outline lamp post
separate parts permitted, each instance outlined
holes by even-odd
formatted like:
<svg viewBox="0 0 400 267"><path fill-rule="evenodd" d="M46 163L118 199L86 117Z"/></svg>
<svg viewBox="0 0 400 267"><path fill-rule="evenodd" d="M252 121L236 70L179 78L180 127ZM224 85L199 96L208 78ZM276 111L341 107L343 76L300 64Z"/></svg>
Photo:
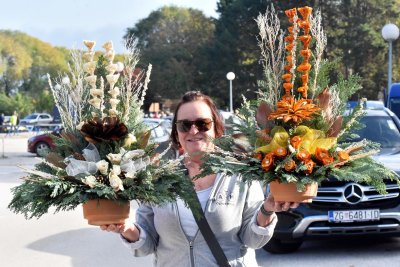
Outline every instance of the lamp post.
<svg viewBox="0 0 400 267"><path fill-rule="evenodd" d="M236 79L235 78L235 74L232 72L228 72L226 76L226 77L230 82L230 112L233 113L233 104L232 87L232 80Z"/></svg>
<svg viewBox="0 0 400 267"><path fill-rule="evenodd" d="M390 90L392 82L392 42L396 40L399 36L399 28L394 24L390 23L385 25L382 29L381 34L382 32L382 37L389 43L388 62L388 84L387 93L385 101L387 107L389 106L389 102Z"/></svg>

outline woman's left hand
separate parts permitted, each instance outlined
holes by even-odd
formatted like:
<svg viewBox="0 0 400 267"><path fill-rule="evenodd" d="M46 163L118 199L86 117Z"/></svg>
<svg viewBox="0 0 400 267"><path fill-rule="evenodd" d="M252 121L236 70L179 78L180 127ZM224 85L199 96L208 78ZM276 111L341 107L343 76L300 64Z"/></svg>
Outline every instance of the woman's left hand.
<svg viewBox="0 0 400 267"><path fill-rule="evenodd" d="M289 210L291 208L293 209L298 207L299 205L299 203L293 202L275 201L273 195L271 194L269 194L267 198L265 200L263 204L266 211L269 211L280 212Z"/></svg>
<svg viewBox="0 0 400 267"><path fill-rule="evenodd" d="M264 209L267 213L272 213L266 215L262 212L258 210L257 221L258 225L264 227L268 226L273 220L274 216L272 216L274 211L275 212L280 212L289 210L291 208L296 208L300 205L298 204L300 203L290 202L275 201L273 195L269 194L267 198L264 201L263 205Z"/></svg>

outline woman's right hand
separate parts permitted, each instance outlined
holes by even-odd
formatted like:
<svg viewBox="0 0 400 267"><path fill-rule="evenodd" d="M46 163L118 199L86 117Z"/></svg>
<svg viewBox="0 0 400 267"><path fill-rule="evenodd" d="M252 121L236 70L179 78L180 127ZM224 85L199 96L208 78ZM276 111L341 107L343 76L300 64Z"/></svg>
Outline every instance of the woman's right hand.
<svg viewBox="0 0 400 267"><path fill-rule="evenodd" d="M101 225L100 228L101 230L121 234L124 238L130 242L134 242L138 241L140 236L140 232L138 228L133 224L132 224L128 226L124 223L123 224L119 224Z"/></svg>

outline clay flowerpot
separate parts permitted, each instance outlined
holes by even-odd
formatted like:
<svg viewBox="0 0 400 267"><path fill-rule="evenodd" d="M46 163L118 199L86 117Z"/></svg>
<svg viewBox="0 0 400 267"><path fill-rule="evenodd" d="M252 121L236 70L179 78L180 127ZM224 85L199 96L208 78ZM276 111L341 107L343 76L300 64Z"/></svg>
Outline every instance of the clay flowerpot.
<svg viewBox="0 0 400 267"><path fill-rule="evenodd" d="M274 201L278 201L311 203L313 198L317 195L318 185L317 183L312 183L306 185L305 191L301 192L298 192L295 183L281 183L277 181L272 181L270 184L270 191L274 197Z"/></svg>
<svg viewBox="0 0 400 267"><path fill-rule="evenodd" d="M111 200L103 199L97 199L91 200L83 204L83 212L84 218L88 220L88 224L97 226L101 225L114 224L119 224L124 223L129 216L130 206L129 202L120 202Z"/></svg>

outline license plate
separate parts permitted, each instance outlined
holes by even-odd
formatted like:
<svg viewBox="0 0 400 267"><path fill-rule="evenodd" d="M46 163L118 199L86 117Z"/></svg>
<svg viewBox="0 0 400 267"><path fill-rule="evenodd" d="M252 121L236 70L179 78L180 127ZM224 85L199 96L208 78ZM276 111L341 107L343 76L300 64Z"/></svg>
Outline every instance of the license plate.
<svg viewBox="0 0 400 267"><path fill-rule="evenodd" d="M379 220L380 218L380 210L378 209L370 209L368 210L350 210L332 211L328 211L329 222L351 222L370 221Z"/></svg>

